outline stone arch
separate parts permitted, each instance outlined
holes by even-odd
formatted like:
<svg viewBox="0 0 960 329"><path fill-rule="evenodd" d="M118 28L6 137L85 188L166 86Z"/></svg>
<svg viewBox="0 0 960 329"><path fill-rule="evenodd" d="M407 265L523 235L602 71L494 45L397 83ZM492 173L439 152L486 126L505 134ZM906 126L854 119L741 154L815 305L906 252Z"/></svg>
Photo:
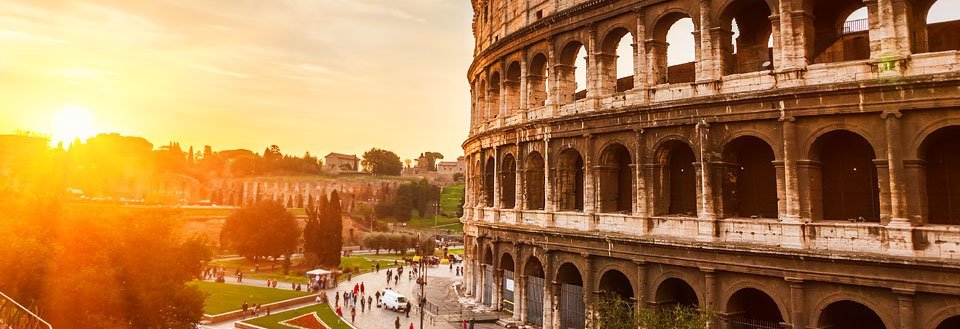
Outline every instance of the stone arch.
<svg viewBox="0 0 960 329"><path fill-rule="evenodd" d="M586 55L586 44L579 40L574 39L567 42L559 51L559 59L558 63L555 67L557 78L560 97L559 104L567 104L579 99L585 98L585 92L581 92L586 88L586 81L577 81L578 71L582 69L587 71L588 77L592 68L586 66L582 68L577 67L578 60Z"/></svg>
<svg viewBox="0 0 960 329"><path fill-rule="evenodd" d="M559 298L560 313L559 311L561 328L584 328L586 309L583 296L584 293L591 293L583 287L583 275L580 269L574 263L566 262L558 266L554 281L560 283L560 289L559 294L554 297Z"/></svg>
<svg viewBox="0 0 960 329"><path fill-rule="evenodd" d="M687 279L675 272L667 272L660 277L653 286L656 287L652 296L651 303L657 307L671 307L676 305L697 308L700 304L700 298L695 288L691 285Z"/></svg>
<svg viewBox="0 0 960 329"><path fill-rule="evenodd" d="M526 204L526 208L532 210L544 210L546 201L545 190L545 183L544 160L541 154L536 151L532 151L526 157L523 168L524 184L523 183Z"/></svg>
<svg viewBox="0 0 960 329"><path fill-rule="evenodd" d="M499 269L510 271L516 271L516 266L512 252L502 252L499 259Z"/></svg>
<svg viewBox="0 0 960 329"><path fill-rule="evenodd" d="M941 308L934 313L921 328L949 329L960 328L960 326L948 326L954 324L958 321L960 321L960 305L952 305Z"/></svg>
<svg viewBox="0 0 960 329"><path fill-rule="evenodd" d="M622 42L629 42L631 45L635 43L635 37L632 31L627 27L620 24L616 24L605 32L600 47L602 53L598 57L600 71L601 95L607 95L616 92L622 92L633 88L633 61L631 60L630 70L631 74L628 76L622 76L619 73L619 58L623 56L629 56L632 60L634 56L634 51L628 51L625 55L620 51L622 47Z"/></svg>
<svg viewBox="0 0 960 329"><path fill-rule="evenodd" d="M741 287L735 289L731 289L731 293L724 298L725 304L721 308L726 314L726 320L730 327L740 327L737 325L753 325L759 328L776 327L780 327L780 324L785 322L786 316L789 312L774 298L763 290L758 288L741 285Z"/></svg>
<svg viewBox="0 0 960 329"><path fill-rule="evenodd" d="M811 40L805 42L808 64L837 62L866 59L870 58L870 41L868 32L870 27L868 20L859 21L849 25L845 20L854 12L866 6L861 0L805 0L802 4L805 12L812 15L813 21L805 27L807 34L812 36ZM876 17L876 12L869 15Z"/></svg>
<svg viewBox="0 0 960 329"><path fill-rule="evenodd" d="M513 209L516 205L516 191L517 169L517 162L512 153L508 153L504 155L499 169L500 173L500 208L507 209Z"/></svg>
<svg viewBox="0 0 960 329"><path fill-rule="evenodd" d="M481 264L493 265L494 263L493 247L486 243L483 243L483 255L481 259Z"/></svg>
<svg viewBox="0 0 960 329"><path fill-rule="evenodd" d="M483 206L485 202L484 197L484 171L484 166L479 157L477 157L475 162L471 171L472 179L472 185L475 187L472 189L473 202L474 206Z"/></svg>
<svg viewBox="0 0 960 329"><path fill-rule="evenodd" d="M814 212L820 214L823 220L853 220L878 222L880 218L879 180L875 163L876 153L869 141L861 135L848 130L834 130L818 136L810 148L809 158L813 161L811 172L812 189L821 191L819 210Z"/></svg>
<svg viewBox="0 0 960 329"><path fill-rule="evenodd" d="M938 329L951 329L960 328L960 315L957 315L950 318L944 320L935 328Z"/></svg>
<svg viewBox="0 0 960 329"><path fill-rule="evenodd" d="M951 31L956 30L952 27L960 17L958 13L943 9L933 10L936 7L952 1L948 0L918 0L905 4L912 7L913 15L912 19L913 23L910 29L915 33L912 35L913 53L936 52L954 50L960 50L960 43ZM930 12L937 12L940 19L934 22L929 15Z"/></svg>
<svg viewBox="0 0 960 329"><path fill-rule="evenodd" d="M533 54L529 61L529 67L527 72L528 104L529 108L544 106L548 97L549 80L548 78L549 72L547 56L541 52Z"/></svg>
<svg viewBox="0 0 960 329"><path fill-rule="evenodd" d="M545 270L543 264L539 258L532 254L527 256L523 266L524 275L536 277L541 278L545 278Z"/></svg>
<svg viewBox="0 0 960 329"><path fill-rule="evenodd" d="M477 115L481 122L486 121L490 119L488 109L488 105L486 97L488 90L486 80L481 78L478 83L477 89L477 99L476 103L477 109Z"/></svg>
<svg viewBox="0 0 960 329"><path fill-rule="evenodd" d="M960 144L956 141L960 140L960 125L942 127L928 134L918 148L917 152L920 162L921 176L926 180L920 183L926 188L920 192L925 193L927 222L934 224L960 225Z"/></svg>
<svg viewBox="0 0 960 329"><path fill-rule="evenodd" d="M635 298L634 293L633 284L628 275L617 269L610 269L602 272L597 281L597 290L601 292L605 292L614 294L617 297L625 301L631 301Z"/></svg>
<svg viewBox="0 0 960 329"><path fill-rule="evenodd" d="M887 314L882 315L876 312L877 307L868 301L851 298L844 293L838 293L827 297L819 303L812 315L814 316L808 323L812 324L816 327L857 328L881 329L892 328L897 328L891 324L895 323Z"/></svg>
<svg viewBox="0 0 960 329"><path fill-rule="evenodd" d="M520 101L521 95L521 87L520 89L522 69L519 61L512 61L507 66L505 78L503 81L503 88L505 95L505 106L504 113L508 116L512 115L518 111L521 107Z"/></svg>
<svg viewBox="0 0 960 329"><path fill-rule="evenodd" d="M769 42L773 35L773 29L770 15L779 11L775 4L771 4L766 0L731 0L719 7L717 21L721 34L721 75L768 70L773 68L773 48L769 46ZM734 26L738 35L734 38Z"/></svg>
<svg viewBox="0 0 960 329"><path fill-rule="evenodd" d="M657 184L661 187L658 192L655 213L659 215L676 214L691 216L695 215L697 211L697 182L695 164L697 157L691 146L679 139L671 139L664 142L657 148L656 154L658 169L658 180Z"/></svg>
<svg viewBox="0 0 960 329"><path fill-rule="evenodd" d="M493 157L489 157L486 162L483 168L483 174L484 206L488 207L492 207L494 202L495 180L495 172L496 166L495 161L496 161Z"/></svg>
<svg viewBox="0 0 960 329"><path fill-rule="evenodd" d="M489 85L488 114L488 119L493 119L498 118L503 109L501 109L500 94L502 89L501 86L502 80L500 71L496 70L490 73Z"/></svg>
<svg viewBox="0 0 960 329"><path fill-rule="evenodd" d="M556 167L557 177L556 193L558 194L559 206L559 210L564 211L582 211L584 207L585 162L580 152L570 146L558 153L558 163Z"/></svg>
<svg viewBox="0 0 960 329"><path fill-rule="evenodd" d="M675 27L677 22L684 19L691 19L694 31L699 29L698 19L692 19L697 16L682 8L672 8L664 11L654 19L651 30L652 40L648 40L645 46L650 59L650 69L648 73L653 78L653 85L671 83L684 83L696 81L696 71L694 62L672 65L668 62L668 55L672 46L667 42L667 34ZM687 45L683 47L696 54L698 47L695 41L693 45ZM681 47L681 45L673 45L673 47Z"/></svg>
<svg viewBox="0 0 960 329"><path fill-rule="evenodd" d="M599 208L602 213L631 213L633 206L633 157L627 147L622 142L612 142L604 147L600 153L599 164L596 168L599 188Z"/></svg>
<svg viewBox="0 0 960 329"><path fill-rule="evenodd" d="M775 156L773 149L767 142L760 138L752 136L742 136L732 140L723 147L721 169L723 173L721 183L721 206L723 217L747 217L778 218L777 177L776 170L773 163Z"/></svg>

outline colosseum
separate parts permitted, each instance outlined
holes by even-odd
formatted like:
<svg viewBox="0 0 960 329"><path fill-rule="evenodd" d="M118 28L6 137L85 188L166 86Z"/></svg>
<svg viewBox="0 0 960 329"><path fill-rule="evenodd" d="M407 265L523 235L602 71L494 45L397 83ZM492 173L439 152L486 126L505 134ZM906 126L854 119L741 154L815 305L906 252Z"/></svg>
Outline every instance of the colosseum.
<svg viewBox="0 0 960 329"><path fill-rule="evenodd" d="M584 328L600 293L614 293L641 309L685 304L716 314L716 328L865 328L935 329L960 328L960 110L960 36L960 21L927 22L934 0L472 0L475 53L467 74L472 96L469 138L462 144L468 161L468 187L463 220L466 244L465 283L468 296L511 315L511 321L544 328ZM691 26L686 44L670 38L683 23ZM693 61L673 63L674 54L687 51ZM866 12L862 20L847 20L856 11Z"/></svg>

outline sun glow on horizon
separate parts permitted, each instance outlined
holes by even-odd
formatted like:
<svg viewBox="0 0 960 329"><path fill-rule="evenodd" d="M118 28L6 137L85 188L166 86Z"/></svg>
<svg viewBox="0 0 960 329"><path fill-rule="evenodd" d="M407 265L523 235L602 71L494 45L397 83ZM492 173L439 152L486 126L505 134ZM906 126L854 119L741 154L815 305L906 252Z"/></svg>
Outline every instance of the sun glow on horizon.
<svg viewBox="0 0 960 329"><path fill-rule="evenodd" d="M84 140L96 134L96 128L94 118L90 111L86 107L75 105L68 105L54 113L52 119L52 129L51 144L55 146L60 142L67 146L76 139Z"/></svg>

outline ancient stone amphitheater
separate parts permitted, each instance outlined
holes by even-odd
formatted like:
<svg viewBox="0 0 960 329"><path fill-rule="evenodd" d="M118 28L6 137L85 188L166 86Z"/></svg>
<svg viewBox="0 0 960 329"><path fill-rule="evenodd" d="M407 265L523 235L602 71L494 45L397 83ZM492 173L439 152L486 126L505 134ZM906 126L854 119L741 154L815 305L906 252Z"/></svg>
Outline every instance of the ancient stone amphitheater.
<svg viewBox="0 0 960 329"><path fill-rule="evenodd" d="M473 0L476 54L467 74L472 94L470 133L463 145L468 161L468 185L464 216L467 292L478 301L512 314L513 321L546 328L582 328L600 292L615 293L641 308L685 304L714 312L718 328L871 328L932 329L960 328L960 109L960 20L927 24L927 15L936 0ZM690 44L668 44L668 30L683 19L693 24ZM688 63L669 63L672 53L686 49L695 60ZM866 7L866 20L847 21L849 14ZM632 75L619 76L623 63L633 64ZM632 47L618 47L626 39Z"/></svg>

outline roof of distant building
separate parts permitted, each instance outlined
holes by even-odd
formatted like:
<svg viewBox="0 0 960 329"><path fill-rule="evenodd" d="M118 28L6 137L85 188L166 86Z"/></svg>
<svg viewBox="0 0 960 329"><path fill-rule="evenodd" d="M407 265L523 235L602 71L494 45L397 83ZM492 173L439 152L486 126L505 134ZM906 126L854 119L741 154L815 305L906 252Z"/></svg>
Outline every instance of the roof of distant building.
<svg viewBox="0 0 960 329"><path fill-rule="evenodd" d="M334 157L344 159L355 160L359 160L359 158L354 155L350 155L332 152L325 156L325 158L327 158Z"/></svg>

